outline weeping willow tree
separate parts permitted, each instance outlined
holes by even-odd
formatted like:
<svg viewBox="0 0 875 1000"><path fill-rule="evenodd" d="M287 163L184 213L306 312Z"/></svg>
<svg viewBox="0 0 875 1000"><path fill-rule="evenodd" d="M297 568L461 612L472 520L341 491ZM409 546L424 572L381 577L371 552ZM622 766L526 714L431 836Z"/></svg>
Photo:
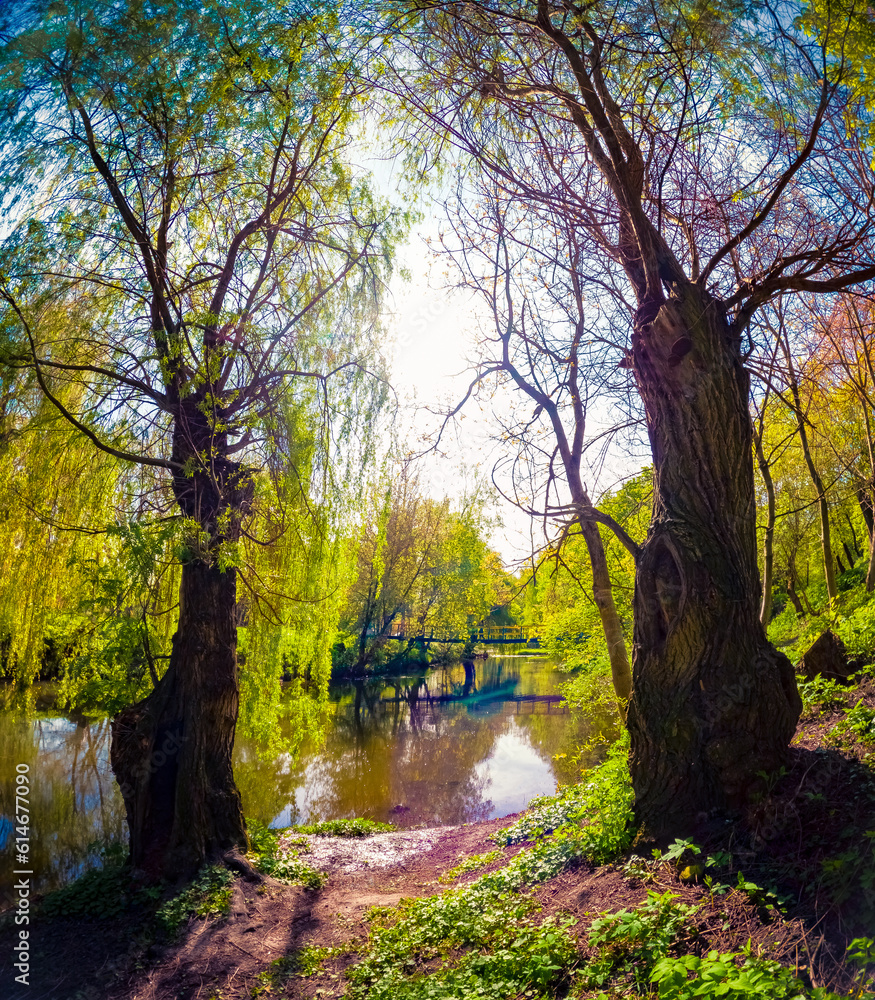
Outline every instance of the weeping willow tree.
<svg viewBox="0 0 875 1000"><path fill-rule="evenodd" d="M70 564L92 558L94 553L94 524L101 524L99 515L92 519L91 514L104 509L108 493L113 494L112 471L90 451L77 451L69 435L50 434L44 426L39 434L30 433L8 446L0 458L0 634L3 644L3 675L26 686L50 666L45 662L54 644L66 631L58 620L58 613L71 608L81 590L81 580ZM67 509L88 510L83 531L69 531L64 518Z"/></svg>
<svg viewBox="0 0 875 1000"><path fill-rule="evenodd" d="M126 803L132 864L154 876L178 876L245 846L246 833L230 761L239 708L237 633L243 596L248 600L254 660L268 630L325 596L321 574L289 575L296 550L326 551L336 455L354 456L353 435L380 403L381 383L367 370L374 348L376 305L401 226L350 164L360 95L344 24L329 4L268 7L247 1L230 8L199 0L104 3L32 3L7 15L2 56L2 155L8 226L0 266L7 362L29 376L48 405L91 447L142 472L136 503L143 517L173 519L178 530L168 541L180 578L166 669L148 696L120 713L113 722L111 761ZM308 625L314 663L320 656L312 619Z"/></svg>

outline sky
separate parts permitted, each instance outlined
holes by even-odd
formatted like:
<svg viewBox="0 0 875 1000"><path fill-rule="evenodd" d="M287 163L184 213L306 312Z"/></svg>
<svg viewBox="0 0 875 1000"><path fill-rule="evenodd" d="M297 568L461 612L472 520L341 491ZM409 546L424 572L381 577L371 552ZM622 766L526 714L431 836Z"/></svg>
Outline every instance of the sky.
<svg viewBox="0 0 875 1000"><path fill-rule="evenodd" d="M442 211L436 201L424 211L424 219L399 249L396 273L391 282L384 321L391 337L387 348L392 374L392 382L401 406L395 428L413 452L426 451L441 420L427 411L458 404L470 382L468 358L473 357L478 330L488 328L489 319L478 314L478 302L471 294L451 288L442 262L433 260L425 239L437 236ZM422 481L435 498L458 495L465 487L465 478L478 473L488 479L502 451L491 437L495 424L492 411L503 406L500 392L485 406L472 399L442 437L440 455L430 453L417 462ZM489 540L510 570L530 560L532 551L545 543L543 525L498 496L493 513L502 521ZM612 456L598 481L606 487L619 483L626 476L636 474L647 460L643 454L626 455L619 452ZM594 407L588 420L589 427L614 423L611 414ZM379 179L387 188L391 182L391 170L386 169ZM409 281L401 277L400 270L409 271Z"/></svg>

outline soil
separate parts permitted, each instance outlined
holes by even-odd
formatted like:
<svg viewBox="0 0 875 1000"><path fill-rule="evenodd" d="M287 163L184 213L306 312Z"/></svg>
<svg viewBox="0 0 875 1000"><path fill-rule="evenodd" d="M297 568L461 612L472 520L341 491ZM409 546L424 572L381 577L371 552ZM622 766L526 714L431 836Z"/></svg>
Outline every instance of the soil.
<svg viewBox="0 0 875 1000"><path fill-rule="evenodd" d="M136 915L117 921L37 920L31 928L31 985L3 994L3 1000L240 1000L261 996L329 1000L345 993L344 969L357 959L355 951L367 938L369 908L395 905L404 897L426 897L446 890L439 877L463 858L495 849L493 834L517 819L517 815L465 826L400 832L356 841L311 837L307 862L328 872L327 884L314 891L267 879L260 883L235 880L230 915L220 920L192 919L178 942L157 944L145 935ZM840 826L858 831L875 830L875 797L859 793L873 777L866 746L850 742L839 749L824 746L824 738L842 714L838 710L802 720L786 774L777 776L746 818L746 834L704 845L706 849L729 848L746 876L784 897L780 913L773 897L754 897L738 889L714 895L700 881L683 881L674 865L662 864L633 879L622 871L622 863L598 868L584 861L533 891L545 915L561 913L578 917L581 956L587 953L586 932L595 914L636 906L651 891L676 893L683 902L703 904L696 918L696 932L681 944L685 951L738 951L749 941L761 952L790 966L807 982L842 992L851 991L851 973L842 960L851 937L873 933L865 924L875 909L875 896L823 888L822 862L841 848L841 840L830 833ZM273 963L306 945L338 949L315 976L292 976L269 987L265 978ZM18 929L8 925L0 930L0 983L13 981L11 946ZM854 695L875 708L875 683L869 682ZM495 866L503 864L521 847L510 847ZM482 869L453 883L458 886L481 875Z"/></svg>

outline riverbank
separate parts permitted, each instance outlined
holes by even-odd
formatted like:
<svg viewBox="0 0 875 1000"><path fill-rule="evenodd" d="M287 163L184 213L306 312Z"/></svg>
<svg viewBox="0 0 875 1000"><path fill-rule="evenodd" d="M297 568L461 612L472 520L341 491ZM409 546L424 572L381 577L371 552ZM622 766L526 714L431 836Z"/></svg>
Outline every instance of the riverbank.
<svg viewBox="0 0 875 1000"><path fill-rule="evenodd" d="M305 885L288 885L269 877L260 883L231 880L199 903L204 916L179 915L178 938L155 930L155 907L118 912L110 921L80 914L35 920L32 931L30 987L8 993L13 926L0 933L5 997L26 1000L238 1000L253 997L381 999L489 997L641 997L650 995L677 998L718 995L783 997L875 996L872 964L865 989L852 954L866 952L866 942L847 948L875 928L875 683L871 670L851 689L819 681L802 687L807 702L786 772L768 777L761 795L731 835L698 844L678 844L658 857L627 842L628 792L621 750L587 777L587 782L522 814L458 827L402 832L319 854L311 836L284 834L276 852L289 874L292 855L319 874Z"/></svg>

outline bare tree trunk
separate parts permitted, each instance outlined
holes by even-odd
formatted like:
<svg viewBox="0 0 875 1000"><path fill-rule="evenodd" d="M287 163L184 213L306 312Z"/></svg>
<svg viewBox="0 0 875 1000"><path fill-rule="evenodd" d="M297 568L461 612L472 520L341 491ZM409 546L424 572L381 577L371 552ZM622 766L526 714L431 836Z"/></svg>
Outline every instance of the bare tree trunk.
<svg viewBox="0 0 875 1000"><path fill-rule="evenodd" d="M875 587L875 520L873 516L874 505L872 497L875 486L875 444L873 440L871 421L869 414L868 398L864 396L861 401L865 424L868 449L869 454L871 478L867 489L858 488L857 495L869 536L869 546L867 570L865 588L867 593L871 593ZM867 351L867 360L872 364Z"/></svg>
<svg viewBox="0 0 875 1000"><path fill-rule="evenodd" d="M870 495L866 488L859 486L856 491L858 502L866 528L868 538L871 539L873 532L873 503Z"/></svg>
<svg viewBox="0 0 875 1000"><path fill-rule="evenodd" d="M856 559L856 555L846 541L842 539L842 545L845 552L846 557L848 560L849 569L853 567Z"/></svg>
<svg viewBox="0 0 875 1000"><path fill-rule="evenodd" d="M218 860L229 850L247 845L240 797L233 778L231 760L239 699L236 656L236 631L233 610L236 594L235 570L222 571L199 560L183 564L178 629L174 637L170 665L157 687L145 700L124 710L113 722L111 762L123 794L130 833L131 864L153 877L189 875L207 860Z"/></svg>
<svg viewBox="0 0 875 1000"><path fill-rule="evenodd" d="M867 593L871 593L875 587L875 530L870 534L869 545L868 562L865 588Z"/></svg>
<svg viewBox="0 0 875 1000"><path fill-rule="evenodd" d="M721 306L695 286L685 282L661 308L639 309L633 341L634 368L643 400L654 462L654 517L637 566L634 618L633 690L627 720L631 736L630 769L642 832L661 840L691 833L691 817L703 822L744 806L761 770L772 771L783 763L801 708L791 663L767 641L760 619L748 378Z"/></svg>
<svg viewBox="0 0 875 1000"><path fill-rule="evenodd" d="M787 584L788 596L798 616L802 616L806 613L795 589L793 582L788 577Z"/></svg>
<svg viewBox="0 0 875 1000"><path fill-rule="evenodd" d="M759 616L764 628L768 626L771 615L774 557L775 499L774 485L769 466L762 447L762 428L758 433L754 431L754 440L759 470L766 488L767 496L767 519L763 543L762 597Z"/></svg>
<svg viewBox="0 0 875 1000"><path fill-rule="evenodd" d="M821 540L822 556L828 596L831 602L838 597L838 588L836 583L829 517L829 511L823 482L815 465L812 457L799 395L798 385L789 349L782 345L787 363L794 411L801 445L810 476L817 492L817 497L821 528Z"/></svg>
<svg viewBox="0 0 875 1000"><path fill-rule="evenodd" d="M582 521L581 528L587 548L593 575L593 597L600 616L610 661L613 687L624 712L632 690L632 675L621 621L613 597L613 593L604 546L597 525L591 521Z"/></svg>

